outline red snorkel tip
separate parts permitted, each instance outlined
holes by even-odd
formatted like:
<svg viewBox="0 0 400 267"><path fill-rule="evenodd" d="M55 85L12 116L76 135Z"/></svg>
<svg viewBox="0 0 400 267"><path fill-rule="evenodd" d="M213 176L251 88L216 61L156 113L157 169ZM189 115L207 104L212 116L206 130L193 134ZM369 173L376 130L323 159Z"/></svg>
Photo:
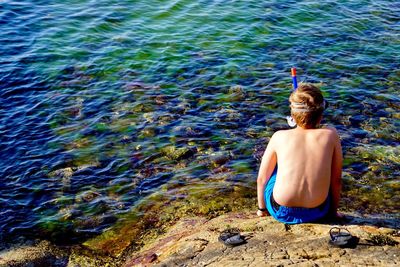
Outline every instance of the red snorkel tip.
<svg viewBox="0 0 400 267"><path fill-rule="evenodd" d="M293 90L296 90L298 86L297 83L296 68L291 68L291 74L292 78Z"/></svg>
<svg viewBox="0 0 400 267"><path fill-rule="evenodd" d="M294 78L296 75L296 68L291 68L291 74Z"/></svg>

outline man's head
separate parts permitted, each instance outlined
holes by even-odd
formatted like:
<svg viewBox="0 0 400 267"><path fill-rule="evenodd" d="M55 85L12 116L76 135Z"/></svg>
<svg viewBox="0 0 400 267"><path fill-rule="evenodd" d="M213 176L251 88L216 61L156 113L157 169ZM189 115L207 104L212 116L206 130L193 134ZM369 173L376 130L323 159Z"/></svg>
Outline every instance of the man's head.
<svg viewBox="0 0 400 267"><path fill-rule="evenodd" d="M291 115L294 119L299 127L308 129L317 127L322 117L322 113L325 108L325 102L320 89L315 86L307 83L303 83L298 86L297 90L292 93L289 99L290 103L291 111Z"/></svg>

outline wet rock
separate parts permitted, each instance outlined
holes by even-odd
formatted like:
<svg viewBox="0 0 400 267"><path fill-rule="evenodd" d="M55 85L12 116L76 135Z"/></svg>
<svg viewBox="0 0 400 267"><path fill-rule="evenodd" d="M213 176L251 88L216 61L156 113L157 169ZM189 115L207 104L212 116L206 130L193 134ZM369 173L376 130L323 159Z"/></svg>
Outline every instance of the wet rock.
<svg viewBox="0 0 400 267"><path fill-rule="evenodd" d="M86 217L82 217L74 221L74 226L79 229L93 229L97 227L101 224L102 220L97 216L84 216Z"/></svg>
<svg viewBox="0 0 400 267"><path fill-rule="evenodd" d="M65 145L65 148L68 149L76 149L83 148L87 147L91 145L91 140L90 142L89 138L80 138L70 143Z"/></svg>
<svg viewBox="0 0 400 267"><path fill-rule="evenodd" d="M362 122L366 121L367 117L363 115L354 115L349 117L349 121L353 127L359 127Z"/></svg>
<svg viewBox="0 0 400 267"><path fill-rule="evenodd" d="M41 241L36 244L13 244L13 246L1 251L0 252L0 266L14 267L21 266L66 266L68 263L68 252L59 249L47 241Z"/></svg>
<svg viewBox="0 0 400 267"><path fill-rule="evenodd" d="M215 153L210 155L210 162L212 167L216 168L227 163L230 159L231 158L229 153L225 153L221 152L219 153Z"/></svg>
<svg viewBox="0 0 400 267"><path fill-rule="evenodd" d="M161 149L161 152L162 154L170 159L175 160L180 160L189 158L195 154L196 153L196 149L191 147L185 147L177 148L176 146L170 145L171 146L167 146Z"/></svg>
<svg viewBox="0 0 400 267"><path fill-rule="evenodd" d="M132 81L134 82L130 82L125 85L125 88L129 90L142 89L160 89L160 86L156 85L152 85L146 84L142 82L138 81Z"/></svg>
<svg viewBox="0 0 400 267"><path fill-rule="evenodd" d="M157 124L160 125L165 125L169 124L175 120L176 120L176 116L175 115L166 113L167 114L160 114L157 119Z"/></svg>
<svg viewBox="0 0 400 267"><path fill-rule="evenodd" d="M58 215L60 216L60 220L63 221L68 221L73 219L77 217L82 215L83 213L82 211L77 209L73 207L66 207L68 208L63 208L59 210Z"/></svg>
<svg viewBox="0 0 400 267"><path fill-rule="evenodd" d="M208 137L209 136L212 134L211 130L201 126L197 126L193 125L194 126L178 126L174 127L172 131L174 135L174 136L178 137L189 138Z"/></svg>
<svg viewBox="0 0 400 267"><path fill-rule="evenodd" d="M77 194L76 201L77 203L86 202L91 202L95 199L102 196L101 195L101 194L95 191L91 190L83 192L78 195Z"/></svg>
<svg viewBox="0 0 400 267"><path fill-rule="evenodd" d="M112 255L114 259L120 257L125 250L133 243L140 242L140 237L142 237L146 230L146 227L151 227L151 225L146 217L153 216L149 213L145 213L145 217L138 215L138 210L130 217L126 218L125 222L118 224L114 225L111 229L92 239L85 241L82 245L86 248L94 252L99 255ZM140 211L141 214L145 211Z"/></svg>
<svg viewBox="0 0 400 267"><path fill-rule="evenodd" d="M106 201L102 199L98 199L100 200L95 200L92 204L92 205L91 209L93 213L98 214L103 214L107 212L111 208L110 204Z"/></svg>
<svg viewBox="0 0 400 267"><path fill-rule="evenodd" d="M76 267L91 266L95 267L99 266L110 266L108 267L120 266L119 260L114 258L108 257L103 255L101 257L95 254L91 253L91 251L84 251L79 247L74 247L69 255L68 260L68 265L66 266Z"/></svg>
<svg viewBox="0 0 400 267"><path fill-rule="evenodd" d="M164 95L157 95L155 98L155 103L158 105L165 105L167 102L168 98Z"/></svg>
<svg viewBox="0 0 400 267"><path fill-rule="evenodd" d="M237 85L229 88L228 92L229 98L228 100L233 102L236 101L241 101L245 99L246 97L246 95L244 90L241 85Z"/></svg>
<svg viewBox="0 0 400 267"><path fill-rule="evenodd" d="M243 115L236 110L223 108L215 113L214 116L214 120L220 122L239 122L243 117Z"/></svg>
<svg viewBox="0 0 400 267"><path fill-rule="evenodd" d="M362 162L357 162L353 163L348 167L358 173L363 173L367 171L368 169L368 165L366 163Z"/></svg>
<svg viewBox="0 0 400 267"><path fill-rule="evenodd" d="M253 150L253 157L259 162L261 162L261 160L265 151L266 147L266 145L256 145Z"/></svg>
<svg viewBox="0 0 400 267"><path fill-rule="evenodd" d="M148 113L144 113L143 116L143 118L147 121L145 122L152 123L156 120L157 116L155 113L156 112L146 112Z"/></svg>
<svg viewBox="0 0 400 267"><path fill-rule="evenodd" d="M72 177L73 173L72 167L66 167L68 168L64 168L53 171L49 173L49 177L60 177L66 179Z"/></svg>
<svg viewBox="0 0 400 267"><path fill-rule="evenodd" d="M184 114L191 110L192 107L191 106L189 102L183 101L178 104L179 105L173 106L172 105L171 110L175 113L180 114Z"/></svg>
<svg viewBox="0 0 400 267"><path fill-rule="evenodd" d="M394 114L393 112L391 116L396 119L400 119L400 112L395 112Z"/></svg>
<svg viewBox="0 0 400 267"><path fill-rule="evenodd" d="M156 127L152 126L147 126L149 127L144 128L140 133L138 137L141 138L147 138L156 136L158 132L158 129Z"/></svg>
<svg viewBox="0 0 400 267"><path fill-rule="evenodd" d="M367 136L368 134L368 132L364 130L355 130L351 131L351 133L354 137L359 138L363 138Z"/></svg>
<svg viewBox="0 0 400 267"><path fill-rule="evenodd" d="M71 167L66 167L68 168L64 168L53 171L48 174L49 177L54 178L61 178L61 182L63 186L64 189L68 189L70 187L71 183L71 177L73 176L74 172L73 168Z"/></svg>
<svg viewBox="0 0 400 267"><path fill-rule="evenodd" d="M231 169L225 166L222 166L218 167L215 169L213 171L214 174L220 174L231 173L232 171ZM223 180L225 180L224 178Z"/></svg>
<svg viewBox="0 0 400 267"><path fill-rule="evenodd" d="M154 108L151 104L147 104L138 102L138 104L137 102L133 108L132 107L132 112L137 113L148 112L146 113L151 112L155 111L154 110Z"/></svg>
<svg viewBox="0 0 400 267"><path fill-rule="evenodd" d="M382 167L382 163L390 163L399 164L400 162L400 147L398 146L384 146L376 145L378 146L373 146L369 145L371 146L357 147L353 148L352 150L356 152L359 156L365 159L374 160L378 160L381 164Z"/></svg>

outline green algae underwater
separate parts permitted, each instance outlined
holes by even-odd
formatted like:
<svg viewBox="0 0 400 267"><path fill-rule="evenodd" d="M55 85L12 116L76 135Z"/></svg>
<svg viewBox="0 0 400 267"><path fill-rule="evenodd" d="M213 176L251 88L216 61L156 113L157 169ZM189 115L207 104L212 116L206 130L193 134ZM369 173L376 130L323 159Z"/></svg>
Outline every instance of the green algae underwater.
<svg viewBox="0 0 400 267"><path fill-rule="evenodd" d="M10 1L1 2L1 28L9 40L1 49L5 52L1 94L3 110L2 144L9 151L1 165L3 179L1 212L4 220L0 227L5 236L23 234L49 238L58 243L79 243L99 253L118 255L132 245L140 246L145 239L161 233L181 217L197 215L211 218L230 211L249 210L256 208L255 180L261 156L273 132L288 128L285 118L289 111L287 100L291 90L290 66L297 65L299 80L319 84L330 104L322 122L338 128L344 152L343 189L340 210L364 216L399 219L400 159L400 100L399 29L400 5L395 1L326 1L322 3L307 1L288 1L283 4L276 1L119 1L105 0L95 4L91 1L68 1L49 3L22 2L18 5Z"/></svg>

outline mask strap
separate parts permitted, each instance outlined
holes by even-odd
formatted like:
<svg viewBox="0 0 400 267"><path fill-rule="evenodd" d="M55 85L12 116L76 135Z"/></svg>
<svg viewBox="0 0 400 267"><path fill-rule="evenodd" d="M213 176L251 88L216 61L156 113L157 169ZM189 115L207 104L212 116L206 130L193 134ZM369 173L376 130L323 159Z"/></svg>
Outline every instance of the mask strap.
<svg viewBox="0 0 400 267"><path fill-rule="evenodd" d="M325 110L327 106L327 101L326 103L325 99L321 105L314 108L309 107L307 104L303 103L291 103L290 108L291 106L291 111L296 112L308 112L316 110L320 108L321 108Z"/></svg>

